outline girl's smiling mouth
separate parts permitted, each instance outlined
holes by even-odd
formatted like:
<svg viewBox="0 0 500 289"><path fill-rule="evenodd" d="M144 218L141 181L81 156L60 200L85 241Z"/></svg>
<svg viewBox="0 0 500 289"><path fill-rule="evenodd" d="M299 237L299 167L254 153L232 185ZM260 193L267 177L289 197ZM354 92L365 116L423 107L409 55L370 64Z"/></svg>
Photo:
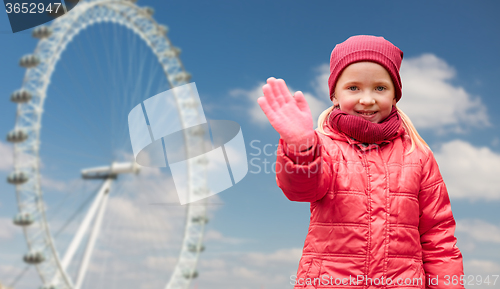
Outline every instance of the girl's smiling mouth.
<svg viewBox="0 0 500 289"><path fill-rule="evenodd" d="M374 114L378 112L376 111L354 111L357 113L361 115L368 116L374 115Z"/></svg>

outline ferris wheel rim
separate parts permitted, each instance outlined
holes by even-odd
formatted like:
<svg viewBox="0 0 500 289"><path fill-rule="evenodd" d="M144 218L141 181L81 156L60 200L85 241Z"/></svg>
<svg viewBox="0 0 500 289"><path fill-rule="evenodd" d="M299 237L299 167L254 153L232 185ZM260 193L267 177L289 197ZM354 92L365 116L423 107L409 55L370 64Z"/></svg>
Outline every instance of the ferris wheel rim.
<svg viewBox="0 0 500 289"><path fill-rule="evenodd" d="M54 262L55 268L42 268L41 264L36 265L39 274L46 285L54 281L50 277L58 276L57 285L63 285L67 288L73 288L72 281L61 266L61 261L59 257L46 219L40 181L39 158L40 133L42 121L43 107L47 90L53 73L61 55L67 46L82 30L94 24L109 22L121 25L132 31L144 41L155 55L163 69L171 88L186 83L185 78L178 80L176 76L185 76L186 72L178 56L171 53L166 56L161 53L171 51L172 46L166 35L162 36L166 43L158 43L158 36L154 31L158 26L155 20L132 2L128 1L117 1L99 0L95 1L81 1L70 13L53 21L51 28L56 32L48 39L42 39L38 42L34 55L41 55L48 52L55 52L50 59L41 58L40 66L45 65L45 72L37 66L27 70L23 82L22 89L34 92L39 103L32 101L24 104L18 103L15 130L26 130L28 135L26 142L14 144L14 170L27 172L30 181L26 184L16 186L16 192L20 214L31 210L37 214L42 226L40 234L45 234L43 245L39 239L32 238L26 227L23 228L29 251L35 253L37 248L49 246L52 255L50 260ZM202 202L196 206L188 206L183 243L176 266L166 288L186 288L191 278L194 274L200 252L197 249L195 254L188 252L188 244L193 244L193 240L197 247L201 245L206 217L206 204ZM85 19L84 15L97 6L122 16L122 18L103 18ZM33 158L28 166L19 156L25 157L27 152L32 153ZM150 24L147 29L139 25L140 20ZM177 109L180 113L184 108L177 99ZM198 234L193 234L193 227L197 227ZM187 267L190 278L184 277ZM27 204L30 199L36 204ZM168 65L177 62L178 66ZM184 114L180 114L182 123ZM187 259L183 265L182 258ZM78 23L81 19L87 22ZM197 165L189 162L189 166Z"/></svg>

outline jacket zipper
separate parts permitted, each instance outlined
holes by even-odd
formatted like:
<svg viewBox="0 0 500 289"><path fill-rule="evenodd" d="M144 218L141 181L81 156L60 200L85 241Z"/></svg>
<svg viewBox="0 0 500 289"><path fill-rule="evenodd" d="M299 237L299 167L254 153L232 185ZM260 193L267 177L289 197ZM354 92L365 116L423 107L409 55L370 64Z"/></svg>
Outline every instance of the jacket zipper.
<svg viewBox="0 0 500 289"><path fill-rule="evenodd" d="M365 153L365 151L363 151L358 147L359 149L358 154L360 150L361 152L363 164L364 165L367 177L367 194L368 216L368 233L367 252L365 268L365 276L369 276L368 275L370 261L371 239L371 187L371 182L368 164ZM362 288L367 288L366 283L365 284Z"/></svg>

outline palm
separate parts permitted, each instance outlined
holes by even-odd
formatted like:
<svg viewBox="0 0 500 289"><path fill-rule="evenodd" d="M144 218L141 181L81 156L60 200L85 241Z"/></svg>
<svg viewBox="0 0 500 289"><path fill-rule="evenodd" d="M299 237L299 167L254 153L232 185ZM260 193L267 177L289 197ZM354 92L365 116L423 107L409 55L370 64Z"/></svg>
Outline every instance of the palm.
<svg viewBox="0 0 500 289"><path fill-rule="evenodd" d="M281 136L288 144L299 144L306 140L311 138L311 134L314 133L312 116L308 105L303 94L299 90L293 97L290 93L283 79L269 78L266 85L263 86L264 97L259 97L258 102L271 124Z"/></svg>

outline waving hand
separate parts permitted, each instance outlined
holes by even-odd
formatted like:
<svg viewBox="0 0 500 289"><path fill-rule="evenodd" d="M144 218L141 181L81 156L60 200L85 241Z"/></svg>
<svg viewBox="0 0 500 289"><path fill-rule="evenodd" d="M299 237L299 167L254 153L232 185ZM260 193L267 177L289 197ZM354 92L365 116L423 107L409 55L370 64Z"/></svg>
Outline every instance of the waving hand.
<svg viewBox="0 0 500 289"><path fill-rule="evenodd" d="M302 151L307 149L313 145L315 140L312 115L309 107L302 92L298 91L292 96L289 91L284 80L271 77L263 87L264 96L257 99L261 108L264 112L271 124L280 135L283 140L291 147L297 151Z"/></svg>

